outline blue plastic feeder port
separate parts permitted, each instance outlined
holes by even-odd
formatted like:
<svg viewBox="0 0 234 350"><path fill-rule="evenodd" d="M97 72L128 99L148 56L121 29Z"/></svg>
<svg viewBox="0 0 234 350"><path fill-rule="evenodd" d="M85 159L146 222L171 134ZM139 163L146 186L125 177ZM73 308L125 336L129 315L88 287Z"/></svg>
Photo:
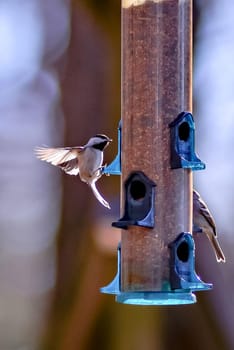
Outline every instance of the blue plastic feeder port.
<svg viewBox="0 0 234 350"><path fill-rule="evenodd" d="M185 289L193 291L208 290L212 288L212 284L204 283L197 275L195 271L195 246L194 241L190 233L181 233L174 242L169 245L170 251L170 282L172 290L185 290Z"/></svg>
<svg viewBox="0 0 234 350"><path fill-rule="evenodd" d="M129 225L132 225L145 227L152 228L154 227L155 207L155 188L156 184L151 180L141 171L137 171L131 173L125 182L125 206L124 213L123 217L116 222L112 222L112 226L123 229L127 229Z"/></svg>
<svg viewBox="0 0 234 350"><path fill-rule="evenodd" d="M171 147L171 169L180 168L188 168L194 170L201 170L205 169L205 165L197 156L195 152L195 125L193 117L191 113L187 112L181 112L173 122L169 124L170 129Z"/></svg>

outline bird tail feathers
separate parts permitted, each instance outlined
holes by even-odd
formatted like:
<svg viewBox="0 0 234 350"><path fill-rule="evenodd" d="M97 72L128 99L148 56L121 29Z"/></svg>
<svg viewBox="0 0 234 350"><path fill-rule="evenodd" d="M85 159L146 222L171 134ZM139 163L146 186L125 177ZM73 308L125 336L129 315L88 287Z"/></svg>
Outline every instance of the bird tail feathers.
<svg viewBox="0 0 234 350"><path fill-rule="evenodd" d="M105 207L109 209L111 209L111 208L109 204L101 195L97 189L96 186L95 182L94 182L90 184L90 186L92 190L94 195L99 202Z"/></svg>
<svg viewBox="0 0 234 350"><path fill-rule="evenodd" d="M212 235L211 242L213 246L217 261L220 262L225 262L226 260L225 256L222 250L216 237Z"/></svg>

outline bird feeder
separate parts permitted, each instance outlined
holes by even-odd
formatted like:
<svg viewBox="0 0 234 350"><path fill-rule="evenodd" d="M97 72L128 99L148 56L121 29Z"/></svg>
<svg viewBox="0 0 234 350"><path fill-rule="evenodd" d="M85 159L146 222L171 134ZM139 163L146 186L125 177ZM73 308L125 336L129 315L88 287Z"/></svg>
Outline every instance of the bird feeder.
<svg viewBox="0 0 234 350"><path fill-rule="evenodd" d="M121 178L122 200L121 207L122 217L112 225L122 230L120 244L118 248L118 264L117 275L109 285L100 290L105 293L115 294L117 302L140 305L170 305L195 303L196 299L194 291L211 289L211 285L201 281L194 269L195 248L192 234L192 170L204 169L204 165L196 155L194 148L195 143L194 122L192 113L192 0L122 0L122 91Z"/></svg>

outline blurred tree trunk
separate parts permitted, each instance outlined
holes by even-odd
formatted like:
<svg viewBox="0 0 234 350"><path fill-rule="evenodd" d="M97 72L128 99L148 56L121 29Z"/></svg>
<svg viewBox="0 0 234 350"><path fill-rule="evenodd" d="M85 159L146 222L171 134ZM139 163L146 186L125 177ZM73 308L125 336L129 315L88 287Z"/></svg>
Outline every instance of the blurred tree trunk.
<svg viewBox="0 0 234 350"><path fill-rule="evenodd" d="M45 336L42 347L46 349L81 349L86 348L86 343L92 332L91 329L96 321L101 300L103 296L98 292L104 280L106 261L96 249L92 242L91 233L94 228L93 219L95 218L94 207L99 206L88 187L77 178L64 176L63 195L63 210L60 230L58 238L57 277L57 282ZM84 144L90 136L100 133L110 134L115 122L117 133L117 124L119 117L119 112L115 113L116 120L112 119L113 112L113 101L120 101L112 96L120 95L119 86L114 86L113 73L117 60L112 52L111 43L108 37L88 10L78 2L73 2L72 9L70 46L66 55L60 64L63 106L65 117L65 145L75 145ZM99 208L101 213L105 213L106 209ZM120 110L119 102L114 107Z"/></svg>

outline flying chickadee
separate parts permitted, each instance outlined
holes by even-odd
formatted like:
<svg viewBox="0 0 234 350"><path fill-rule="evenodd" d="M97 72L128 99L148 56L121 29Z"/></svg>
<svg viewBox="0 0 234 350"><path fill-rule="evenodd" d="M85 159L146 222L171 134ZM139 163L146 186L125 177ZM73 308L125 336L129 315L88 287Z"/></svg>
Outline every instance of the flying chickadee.
<svg viewBox="0 0 234 350"><path fill-rule="evenodd" d="M95 196L100 203L107 208L110 209L110 205L101 195L98 191L96 187L96 182L102 175L102 171L105 166L103 166L103 151L109 144L113 140L102 134L98 134L93 137L83 146L69 147L61 148L57 148L37 147L35 150L36 155L39 159L50 163L53 165L58 166L69 175L79 175L81 180L86 183L90 186Z"/></svg>
<svg viewBox="0 0 234 350"><path fill-rule="evenodd" d="M193 191L193 228L194 232L204 232L207 236L209 239L211 243L218 262L225 262L226 260L223 252L221 248L217 239L217 232L215 222L206 204L202 199L198 192L194 190Z"/></svg>

